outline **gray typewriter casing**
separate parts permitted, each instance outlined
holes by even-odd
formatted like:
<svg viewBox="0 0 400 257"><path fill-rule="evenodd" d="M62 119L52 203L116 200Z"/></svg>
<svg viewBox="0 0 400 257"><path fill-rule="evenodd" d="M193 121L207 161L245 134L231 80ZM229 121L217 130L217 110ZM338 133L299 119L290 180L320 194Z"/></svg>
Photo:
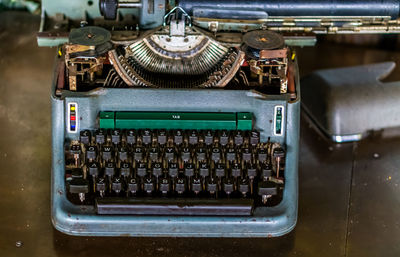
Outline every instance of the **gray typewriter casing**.
<svg viewBox="0 0 400 257"><path fill-rule="evenodd" d="M77 92L63 91L61 97L55 95L57 74L55 74L51 95L52 111L52 221L56 229L67 234L83 236L117 236L202 237L271 237L284 235L289 232L295 227L297 219L298 183L299 116L300 112L300 94L295 101L291 101L288 95L264 95L256 91L238 90L200 89L128 89L100 88L87 92ZM250 112L254 114L255 118L254 128L261 131L261 141L266 141L269 136L274 141L282 144L286 147L285 184L282 201L275 207L257 207L251 217L163 216L137 216L97 215L94 207L87 205L74 205L66 197L64 144L66 140L79 139L79 133L68 133L66 123L68 103L76 103L78 107L78 130L99 128L97 118L100 111L153 111L200 112ZM278 105L284 106L283 136L274 136L273 132L274 108ZM296 79L296 91L300 92L299 81Z"/></svg>

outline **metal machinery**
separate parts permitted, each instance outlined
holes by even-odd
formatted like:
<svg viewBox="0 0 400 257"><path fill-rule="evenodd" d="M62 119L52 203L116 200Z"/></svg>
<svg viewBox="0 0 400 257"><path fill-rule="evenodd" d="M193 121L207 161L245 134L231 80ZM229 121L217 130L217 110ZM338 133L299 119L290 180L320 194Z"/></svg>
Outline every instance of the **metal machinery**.
<svg viewBox="0 0 400 257"><path fill-rule="evenodd" d="M70 235L121 236L239 237L267 237L284 235L294 228L297 218L297 170L299 143L300 88L295 53L290 46L313 44L317 33L390 33L399 31L399 1L319 1L257 0L253 1L197 0L149 0L145 1L89 0L43 0L42 19L38 40L40 46L57 46L56 68L51 95L53 120L52 201L52 222L57 229Z"/></svg>

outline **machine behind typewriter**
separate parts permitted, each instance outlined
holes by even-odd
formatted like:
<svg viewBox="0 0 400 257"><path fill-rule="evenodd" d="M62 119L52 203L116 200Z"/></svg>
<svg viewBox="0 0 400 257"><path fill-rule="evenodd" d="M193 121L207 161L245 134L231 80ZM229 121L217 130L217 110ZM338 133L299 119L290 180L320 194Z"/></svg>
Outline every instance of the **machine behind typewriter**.
<svg viewBox="0 0 400 257"><path fill-rule="evenodd" d="M86 1L71 0L56 1L44 0L38 43L43 46L58 46L55 73L51 95L53 109L52 220L55 227L65 233L75 235L114 236L267 237L284 235L294 228L297 218L297 169L299 145L300 86L295 52L290 47L294 45L312 45L315 40L312 34L331 33L387 32L397 30L399 7L399 1L263 1L199 1L179 0L118 1L114 0Z"/></svg>

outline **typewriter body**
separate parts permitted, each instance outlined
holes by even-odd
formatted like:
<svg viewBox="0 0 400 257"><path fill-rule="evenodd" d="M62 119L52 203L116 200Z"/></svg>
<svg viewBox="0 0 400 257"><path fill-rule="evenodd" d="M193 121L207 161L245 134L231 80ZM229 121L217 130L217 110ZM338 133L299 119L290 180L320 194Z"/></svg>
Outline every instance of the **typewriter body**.
<svg viewBox="0 0 400 257"><path fill-rule="evenodd" d="M118 1L105 0L85 1L71 0L56 1L44 0L38 43L43 46L57 46L56 69L51 93L52 109L52 220L56 229L71 235L114 236L229 237L269 237L285 235L294 228L297 220L300 88L296 56L291 45L311 45L315 42L314 33L336 33L383 32L397 29L398 1L339 1L341 5L320 1L306 1L301 5L293 1L212 1L166 0Z"/></svg>

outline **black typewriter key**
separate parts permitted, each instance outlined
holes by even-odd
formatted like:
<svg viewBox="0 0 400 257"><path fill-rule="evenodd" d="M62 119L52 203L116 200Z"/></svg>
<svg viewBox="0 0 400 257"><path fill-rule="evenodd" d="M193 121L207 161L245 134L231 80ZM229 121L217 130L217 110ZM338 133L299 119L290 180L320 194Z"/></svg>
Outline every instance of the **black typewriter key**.
<svg viewBox="0 0 400 257"><path fill-rule="evenodd" d="M159 182L159 190L162 194L166 194L171 190L171 186L170 179L168 178L162 178Z"/></svg>
<svg viewBox="0 0 400 257"><path fill-rule="evenodd" d="M211 130L207 130L206 132L205 130L204 137L204 143L207 145L212 145L214 141L214 135L212 131Z"/></svg>
<svg viewBox="0 0 400 257"><path fill-rule="evenodd" d="M278 194L278 185L275 183L271 181L260 181L258 184L258 190L257 188L258 195L262 197L262 201L265 205L266 204L268 199L273 196Z"/></svg>
<svg viewBox="0 0 400 257"><path fill-rule="evenodd" d="M149 129L144 129L146 130L142 130L141 136L143 144L147 145L150 144L151 144L152 140L152 131Z"/></svg>
<svg viewBox="0 0 400 257"><path fill-rule="evenodd" d="M175 157L175 151L173 147L168 147L166 148L165 149L165 159L168 161L170 161L174 159Z"/></svg>
<svg viewBox="0 0 400 257"><path fill-rule="evenodd" d="M86 159L90 161L95 160L97 157L97 147L95 146L87 146L86 151Z"/></svg>
<svg viewBox="0 0 400 257"><path fill-rule="evenodd" d="M106 161L108 161L112 159L113 157L112 147L110 146L103 146L102 149L102 159Z"/></svg>
<svg viewBox="0 0 400 257"><path fill-rule="evenodd" d="M174 142L177 145L179 145L183 143L183 131L181 130L176 130L173 132Z"/></svg>
<svg viewBox="0 0 400 257"><path fill-rule="evenodd" d="M166 144L167 140L167 131L165 130L158 130L157 133L157 140L158 144L162 145Z"/></svg>
<svg viewBox="0 0 400 257"><path fill-rule="evenodd" d="M197 194L201 191L202 191L202 186L201 179L198 177L192 177L190 181L191 189L191 190Z"/></svg>
<svg viewBox="0 0 400 257"><path fill-rule="evenodd" d="M149 154L149 159L152 161L157 161L159 157L159 152L160 150L156 147L152 147L151 149L150 147Z"/></svg>
<svg viewBox="0 0 400 257"><path fill-rule="evenodd" d="M196 157L198 161L202 161L206 159L206 149L202 147L198 147L196 150Z"/></svg>
<svg viewBox="0 0 400 257"><path fill-rule="evenodd" d="M134 159L135 161L139 161L143 160L144 150L142 147L135 147L133 150Z"/></svg>
<svg viewBox="0 0 400 257"><path fill-rule="evenodd" d="M213 194L218 191L218 182L216 178L214 177L208 177L206 180L206 190L212 194Z"/></svg>
<svg viewBox="0 0 400 257"><path fill-rule="evenodd" d="M193 164L191 163L186 163L184 166L184 175L188 177L190 177L194 175L194 169L195 169Z"/></svg>
<svg viewBox="0 0 400 257"><path fill-rule="evenodd" d="M81 168L75 168L71 170L71 177L72 179L79 178L83 178L83 172Z"/></svg>
<svg viewBox="0 0 400 257"><path fill-rule="evenodd" d="M220 148L218 147L214 147L213 149L212 147L211 153L211 157L212 161L217 162L220 160L221 160L221 152L222 152Z"/></svg>
<svg viewBox="0 0 400 257"><path fill-rule="evenodd" d="M134 194L138 191L139 191L140 184L138 182L136 178L130 178L128 181L127 186L127 190L133 194Z"/></svg>
<svg viewBox="0 0 400 257"><path fill-rule="evenodd" d="M265 180L267 180L268 177L272 176L272 165L269 163L263 163L261 166L261 177Z"/></svg>
<svg viewBox="0 0 400 257"><path fill-rule="evenodd" d="M97 177L99 174L99 164L96 162L92 162L87 165L87 169L90 176Z"/></svg>
<svg viewBox="0 0 400 257"><path fill-rule="evenodd" d="M118 149L118 159L121 161L127 161L128 159L128 150L127 148L123 146L119 146Z"/></svg>
<svg viewBox="0 0 400 257"><path fill-rule="evenodd" d="M241 165L238 163L236 162L232 164L231 171L231 176L235 178L240 177L242 172L241 171Z"/></svg>
<svg viewBox="0 0 400 257"><path fill-rule="evenodd" d="M200 162L199 169L199 175L202 177L206 177L210 175L210 168L208 164L204 162L202 162L201 164Z"/></svg>
<svg viewBox="0 0 400 257"><path fill-rule="evenodd" d="M168 172L169 176L174 177L178 176L178 165L179 164L175 163L172 162L168 164Z"/></svg>
<svg viewBox="0 0 400 257"><path fill-rule="evenodd" d="M85 193L86 195L89 191L89 183L87 180L80 178L75 178L70 181L68 185L69 192L72 194L78 194L79 196L80 201L83 202L85 201Z"/></svg>
<svg viewBox="0 0 400 257"><path fill-rule="evenodd" d="M188 140L189 138L189 144L193 145L197 144L199 139L199 135L197 131L198 130L191 130L189 133Z"/></svg>
<svg viewBox="0 0 400 257"><path fill-rule="evenodd" d="M250 149L246 147L247 148L242 148L241 152L242 154L242 161L246 162L250 162L252 159L252 153Z"/></svg>
<svg viewBox="0 0 400 257"><path fill-rule="evenodd" d="M162 164L158 162L153 162L151 166L152 174L156 177L158 178L159 177L162 175Z"/></svg>
<svg viewBox="0 0 400 257"><path fill-rule="evenodd" d="M180 177L175 179L175 191L179 193L177 194L181 194L185 192L186 190L187 183L186 182L186 178L184 177Z"/></svg>
<svg viewBox="0 0 400 257"><path fill-rule="evenodd" d="M261 148L257 150L257 157L260 163L261 162L265 162L267 159L267 153L266 149L262 148Z"/></svg>
<svg viewBox="0 0 400 257"><path fill-rule="evenodd" d="M191 159L191 153L190 148L186 147L184 147L183 149L182 147L181 156L182 161L187 162Z"/></svg>
<svg viewBox="0 0 400 257"><path fill-rule="evenodd" d="M219 131L219 143L223 146L227 145L229 142L229 134L227 130L221 130L223 131Z"/></svg>
<svg viewBox="0 0 400 257"><path fill-rule="evenodd" d="M88 130L84 130L80 132L80 142L84 144L85 145L86 145L90 144L91 140L91 132Z"/></svg>
<svg viewBox="0 0 400 257"><path fill-rule="evenodd" d="M146 176L147 172L147 167L146 163L142 162L140 162L137 164L136 171L137 176L142 177Z"/></svg>
<svg viewBox="0 0 400 257"><path fill-rule="evenodd" d="M104 178L98 177L96 180L95 184L95 188L96 192L98 192L102 198L105 195L106 189L107 188L106 181Z"/></svg>
<svg viewBox="0 0 400 257"><path fill-rule="evenodd" d="M130 163L124 162L122 162L120 166L120 175L123 177L127 177L131 175L131 167Z"/></svg>
<svg viewBox="0 0 400 257"><path fill-rule="evenodd" d="M111 131L111 142L116 145L120 143L121 141L121 131L119 129L115 129Z"/></svg>
<svg viewBox="0 0 400 257"><path fill-rule="evenodd" d="M226 174L225 175L226 171L226 168L224 164L220 163L218 163L215 168L215 175L220 178L225 176Z"/></svg>
<svg viewBox="0 0 400 257"><path fill-rule="evenodd" d="M116 169L115 164L112 162L106 162L105 165L104 170L104 174L109 177L111 177L115 175Z"/></svg>
<svg viewBox="0 0 400 257"><path fill-rule="evenodd" d="M104 144L106 139L106 131L103 129L98 129L100 130L96 130L95 135L95 140L97 144Z"/></svg>
<svg viewBox="0 0 400 257"><path fill-rule="evenodd" d="M72 146L71 144L70 150L71 154L81 154L82 150L80 145L78 144L73 144Z"/></svg>
<svg viewBox="0 0 400 257"><path fill-rule="evenodd" d="M155 190L155 181L154 177L150 176L148 176L143 179L143 190L147 193L149 194Z"/></svg>
<svg viewBox="0 0 400 257"><path fill-rule="evenodd" d="M249 179L245 178L243 178L242 180L241 178L238 188L240 192L241 192L243 196L246 196L247 193L250 192L250 184Z"/></svg>
<svg viewBox="0 0 400 257"><path fill-rule="evenodd" d="M247 176L251 179L255 179L253 178L257 177L257 166L255 164L251 163L247 163L246 166L246 170Z"/></svg>
<svg viewBox="0 0 400 257"><path fill-rule="evenodd" d="M254 146L258 144L260 141L260 132L256 131L251 131L250 134L250 144Z"/></svg>
<svg viewBox="0 0 400 257"><path fill-rule="evenodd" d="M230 147L226 149L226 160L228 161L232 161L236 160L236 149L232 147Z"/></svg>
<svg viewBox="0 0 400 257"><path fill-rule="evenodd" d="M234 144L239 146L243 144L244 141L243 132L239 130L237 130L234 134Z"/></svg>
<svg viewBox="0 0 400 257"><path fill-rule="evenodd" d="M126 140L127 144L128 144L132 145L136 143L136 136L137 138L136 131L131 129L126 131Z"/></svg>
<svg viewBox="0 0 400 257"><path fill-rule="evenodd" d="M122 183L123 181L121 177L115 177L112 179L111 186L111 190L117 194L119 194L123 189L123 183Z"/></svg>
<svg viewBox="0 0 400 257"><path fill-rule="evenodd" d="M222 184L222 190L228 195L230 195L234 190L234 180L233 182L232 178L227 177L223 179Z"/></svg>

